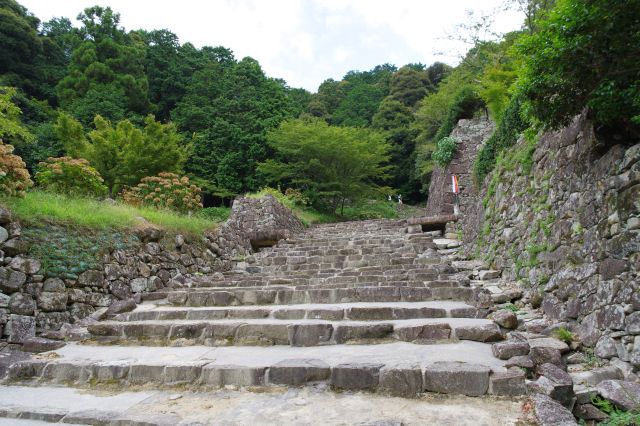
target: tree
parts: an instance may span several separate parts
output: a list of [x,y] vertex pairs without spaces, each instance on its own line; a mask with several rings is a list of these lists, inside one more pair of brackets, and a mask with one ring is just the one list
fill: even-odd
[[369,129],[331,126],[322,120],[316,119],[303,120],[297,119],[283,122],[278,128],[270,132],[267,137],[270,146],[276,151],[279,159],[271,159],[259,164],[258,169],[272,182],[301,190],[317,208],[332,212],[339,207],[343,208],[346,202],[359,200],[375,192],[380,187],[374,182],[386,179],[388,167],[384,164],[389,160],[389,146],[383,134]]
[[187,171],[195,177],[194,181],[210,194],[227,196],[249,190],[257,190],[264,183],[256,173],[256,164],[266,159],[271,153],[266,142],[266,131],[277,127],[282,120],[292,116],[293,108],[282,82],[266,77],[257,61],[249,57],[237,62],[222,59],[210,60],[204,68],[194,74],[187,88],[187,93],[171,114],[181,131],[189,132],[192,138],[193,152],[187,165]]
[[391,176],[389,184],[402,195],[405,200],[411,202],[417,202],[420,196],[419,191],[420,187],[414,176],[415,150],[415,141],[417,133],[413,126],[414,116],[410,108],[390,95],[383,100],[373,120],[372,127],[385,131],[386,138],[390,146],[390,162],[391,168],[389,172]]
[[640,2],[633,0],[621,0],[614,2],[603,0],[559,0],[555,8],[548,13],[548,18],[538,21],[538,31],[524,38],[519,45],[519,53],[525,56],[523,73],[520,77],[519,88],[527,99],[530,112],[548,128],[556,128],[566,124],[586,106],[601,134],[610,134],[616,142],[626,137],[636,141],[640,136],[640,76],[638,64],[640,60]]
[[95,7],[85,9],[77,18],[84,24],[79,31],[83,40],[73,51],[68,74],[57,84],[57,93],[62,107],[70,112],[86,126],[90,124],[94,116],[99,114],[108,119],[117,121],[126,117],[132,119],[136,115],[140,117],[149,112],[150,104],[148,98],[148,82],[144,72],[145,46],[141,37],[135,33],[126,34],[119,26],[119,15],[108,8]]
[[32,15],[22,6],[13,0],[0,0],[0,85],[7,85],[22,88],[32,89],[35,83],[36,75],[34,64],[35,59],[40,53],[42,49],[42,43],[38,36],[37,30],[40,21]]
[[23,126],[20,120],[21,110],[12,102],[12,98],[16,95],[16,88],[4,87],[0,86],[0,139],[7,139],[13,142],[17,140],[22,143],[29,143],[34,141],[34,136],[28,129]]
[[396,72],[391,79],[389,96],[393,99],[401,102],[408,107],[412,108],[433,89],[427,72],[423,70],[419,70],[411,67],[405,66]]
[[81,124],[67,115],[61,115],[56,125],[57,134],[64,142],[66,150],[72,156],[87,159],[103,178],[111,194],[115,195],[125,186],[135,185],[144,177],[164,172],[180,172],[186,158],[186,148],[182,146],[182,139],[172,124],[162,124],[154,120],[153,116],[149,115],[144,120],[145,125],[143,129],[139,129],[128,120],[121,121],[114,126],[99,115],[94,118],[94,130],[85,135]]

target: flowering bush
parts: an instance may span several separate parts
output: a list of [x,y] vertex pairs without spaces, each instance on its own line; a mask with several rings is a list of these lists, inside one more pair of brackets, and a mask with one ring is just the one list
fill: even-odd
[[28,171],[24,162],[20,156],[13,154],[14,147],[9,144],[4,144],[0,138],[0,192],[5,195],[14,196],[24,196],[24,191],[29,187],[33,185]]
[[100,174],[84,159],[76,159],[68,157],[60,157],[56,158],[48,158],[46,162],[39,163],[39,169],[35,176],[36,183],[44,189],[50,191],[72,195],[94,196],[97,197],[106,195],[108,190]]
[[201,189],[195,185],[189,183],[189,178],[185,176],[181,177],[173,173],[161,173],[156,176],[146,177],[136,186],[132,188],[127,188],[123,193],[123,198],[126,203],[137,206],[143,205],[147,205],[159,208],[166,208],[183,212],[193,211],[202,208],[201,197],[200,198]]

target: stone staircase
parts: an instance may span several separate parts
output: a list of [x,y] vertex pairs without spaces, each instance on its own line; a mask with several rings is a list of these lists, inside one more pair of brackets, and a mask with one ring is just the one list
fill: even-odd
[[479,396],[487,394],[515,396],[524,393],[524,375],[504,367],[505,362],[493,356],[490,343],[503,339],[503,329],[486,317],[492,304],[488,291],[471,287],[468,277],[437,252],[433,239],[440,235],[440,231],[408,233],[405,221],[378,220],[316,226],[240,261],[232,271],[205,276],[194,276],[182,286],[149,293],[137,308],[88,325],[89,338],[14,364],[9,371],[8,384],[25,386],[110,387],[117,389],[187,389],[196,392],[220,388],[269,388],[307,385],[336,390],[371,391],[394,396],[413,397],[425,392]]

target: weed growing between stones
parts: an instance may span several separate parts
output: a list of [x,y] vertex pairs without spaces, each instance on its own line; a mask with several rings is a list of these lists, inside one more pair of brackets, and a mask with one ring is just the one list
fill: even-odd
[[633,426],[640,425],[640,410],[623,411],[618,408],[609,401],[595,394],[591,399],[592,404],[610,417],[603,422],[599,423],[600,426]]
[[575,337],[572,332],[563,327],[561,327],[553,331],[553,333],[554,337],[568,344],[574,341]]

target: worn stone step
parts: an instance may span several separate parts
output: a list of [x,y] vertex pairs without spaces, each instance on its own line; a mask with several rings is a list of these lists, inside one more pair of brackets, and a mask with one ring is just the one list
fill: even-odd
[[308,386],[284,390],[274,389],[270,392],[243,392],[231,389],[192,392],[172,389],[162,390],[112,391],[66,388],[55,386],[32,387],[26,386],[2,386],[0,390],[0,417],[0,426],[41,426],[45,423],[30,419],[41,419],[64,424],[172,426],[201,425],[295,425],[312,424],[322,412],[322,424],[328,426],[344,426],[346,418],[350,424],[367,425],[394,425],[398,424],[475,426],[495,424],[497,417],[503,425],[520,425],[521,401],[484,397],[450,396],[446,398],[399,399],[373,393],[327,392],[320,386]]
[[443,301],[425,302],[368,303],[318,304],[249,306],[225,307],[175,307],[159,305],[148,303],[140,305],[134,311],[117,315],[113,320],[122,321],[175,320],[232,319],[252,319],[267,318],[284,319],[365,320],[369,319],[378,320],[410,319],[419,318],[474,318],[479,316],[478,309],[474,307],[461,302]]
[[166,297],[171,304],[179,306],[226,306],[249,305],[325,303],[374,302],[408,302],[442,300],[452,300],[465,302],[475,306],[485,308],[485,304],[492,304],[490,296],[486,290],[480,288],[458,287],[427,288],[413,287],[380,286],[372,287],[364,286],[355,288],[320,289],[298,290],[289,288],[257,289],[235,289],[185,290],[161,292],[157,293],[162,297]]
[[[177,348],[141,347],[100,347],[69,345],[57,351],[59,358],[44,358],[21,361],[11,366],[8,382],[55,383],[85,387],[100,384],[117,384],[119,389],[127,385],[184,386],[222,387],[230,385],[239,386],[297,386],[312,382],[326,383],[335,388],[351,390],[381,391],[401,396],[414,396],[425,391],[479,396],[488,393],[493,376],[503,381],[507,372],[502,361],[492,357],[489,346],[468,341],[457,345],[420,346],[399,342],[379,345],[329,346],[300,348],[280,347],[229,347],[213,348],[198,346]],[[524,374],[512,375],[510,385],[497,388],[502,395],[524,390]]]
[[364,316],[367,321],[345,320],[337,321],[327,320],[261,319],[183,320],[113,321],[104,321],[88,325],[88,330],[93,336],[107,337],[107,343],[124,342],[129,344],[152,343],[166,345],[200,344],[210,346],[244,345],[249,346],[283,345],[302,346],[332,345],[358,342],[379,343],[395,340],[419,343],[433,343],[445,341],[470,340],[484,342],[495,342],[503,339],[500,328],[490,320],[467,318],[440,318],[393,320],[385,321],[371,320],[377,311],[382,315],[390,315],[386,308],[360,310],[352,307],[349,315],[353,317]]

